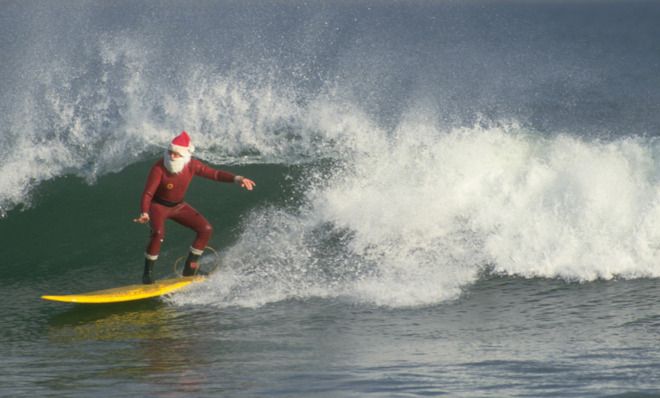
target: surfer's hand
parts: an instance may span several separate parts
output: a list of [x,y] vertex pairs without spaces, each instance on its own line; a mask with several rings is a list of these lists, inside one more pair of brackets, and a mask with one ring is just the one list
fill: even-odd
[[256,186],[256,183],[252,180],[242,176],[236,176],[234,181],[242,187],[250,191]]
[[148,213],[141,213],[139,217],[132,220],[134,222],[142,224],[148,223],[150,220]]

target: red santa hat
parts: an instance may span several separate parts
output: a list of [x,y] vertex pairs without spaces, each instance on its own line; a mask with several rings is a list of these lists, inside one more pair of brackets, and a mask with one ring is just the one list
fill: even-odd
[[194,147],[191,143],[190,138],[186,132],[187,131],[182,131],[178,136],[173,139],[169,147],[169,150],[178,153],[182,155],[191,155],[194,151]]

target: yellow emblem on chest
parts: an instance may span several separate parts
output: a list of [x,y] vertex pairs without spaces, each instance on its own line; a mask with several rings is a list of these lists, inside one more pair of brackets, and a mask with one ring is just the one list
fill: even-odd
[[170,190],[174,188],[174,184],[173,183],[169,183],[166,185],[166,189]]

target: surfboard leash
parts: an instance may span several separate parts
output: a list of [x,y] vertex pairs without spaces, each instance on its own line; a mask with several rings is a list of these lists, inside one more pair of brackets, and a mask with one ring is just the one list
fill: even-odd
[[[206,246],[204,250],[209,250],[214,254],[216,258],[215,267],[207,272],[210,274],[215,271],[216,271],[219,266],[219,260],[220,260],[218,251],[214,249],[214,248],[210,246]],[[177,275],[181,275],[181,272],[178,272],[178,268],[180,263],[187,257],[185,256],[181,256],[175,261],[173,266],[174,272]],[[201,263],[200,266],[196,269],[195,270],[195,276],[201,267]],[[201,256],[200,259],[201,261]]]

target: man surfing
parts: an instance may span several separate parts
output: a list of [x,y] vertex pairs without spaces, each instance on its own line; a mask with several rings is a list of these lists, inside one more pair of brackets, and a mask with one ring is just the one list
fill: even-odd
[[197,159],[192,158],[194,148],[187,133],[184,131],[172,140],[162,159],[155,163],[150,171],[141,200],[141,215],[132,221],[143,224],[150,223],[151,229],[150,239],[145,254],[145,263],[142,281],[145,285],[153,283],[153,271],[165,234],[165,220],[170,219],[195,231],[196,237],[192,245],[183,270],[183,276],[191,276],[195,274],[198,268],[198,262],[212,234],[212,226],[200,213],[184,201],[185,194],[193,177],[198,176],[221,182],[233,182],[250,191],[256,186],[255,182],[247,178],[225,171],[213,169]]

